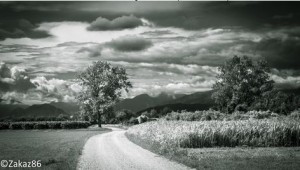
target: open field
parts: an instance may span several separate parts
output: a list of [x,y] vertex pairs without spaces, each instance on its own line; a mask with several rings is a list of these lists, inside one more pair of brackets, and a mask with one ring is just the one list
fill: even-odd
[[128,135],[139,138],[143,140],[150,140],[150,142],[162,145],[162,149],[165,148],[181,147],[186,148],[219,147],[252,146],[256,147],[285,146],[300,146],[300,121],[289,119],[263,119],[259,120],[249,120],[227,121],[168,121],[162,120],[154,122],[150,122],[129,128]]
[[19,160],[24,161],[41,160],[42,165],[42,169],[76,169],[76,165],[84,145],[88,138],[94,135],[104,133],[110,131],[107,129],[80,129],[76,130],[4,130],[0,131],[0,149],[1,153],[0,156],[0,160]]
[[[201,169],[292,169],[299,169],[300,165],[300,149],[299,145],[300,135],[300,122],[289,120],[262,119],[264,120],[250,120],[228,121],[166,121],[162,120],[155,122],[151,122],[131,127],[126,134],[129,139],[135,143],[145,148],[187,165],[194,168]],[[275,146],[298,146],[296,147],[273,147]]]

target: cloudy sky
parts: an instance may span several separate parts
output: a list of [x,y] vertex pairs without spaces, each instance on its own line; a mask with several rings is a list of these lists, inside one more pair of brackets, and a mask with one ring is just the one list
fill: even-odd
[[240,56],[247,55],[256,60],[264,57],[272,68],[271,78],[275,81],[278,88],[300,88],[300,2],[267,2],[263,3],[253,2],[16,2],[0,2],[0,87],[2,98],[7,99],[16,99],[27,104],[55,101],[74,101],[76,93],[81,89],[75,82],[76,74],[88,66],[94,61],[104,60],[116,65],[120,65],[126,68],[133,86],[129,93],[122,97],[133,97],[139,94],[146,93],[150,95],[156,95],[162,92],[187,94],[211,89],[217,73],[217,67],[226,60],[236,55]]

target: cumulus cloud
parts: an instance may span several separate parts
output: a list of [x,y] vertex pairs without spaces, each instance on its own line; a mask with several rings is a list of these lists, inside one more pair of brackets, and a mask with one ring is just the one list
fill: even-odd
[[137,51],[141,51],[148,48],[152,45],[152,43],[151,41],[146,39],[142,37],[136,36],[123,36],[116,39],[114,39],[110,42],[106,43],[108,46],[116,50],[126,52]]
[[36,92],[40,92],[43,96],[43,98],[48,99],[54,98],[56,100],[54,101],[72,102],[76,101],[76,97],[77,93],[81,90],[81,86],[76,83],[64,80],[56,79],[55,78],[49,79],[49,80],[44,77],[37,77],[31,80],[36,86]]
[[14,66],[10,68],[4,63],[0,63],[0,90],[6,92],[10,91],[25,92],[29,90],[30,89],[35,88],[35,85],[31,82],[27,72],[25,69],[20,68],[16,66]]
[[134,28],[140,26],[144,25],[143,24],[142,20],[132,15],[128,16],[123,16],[116,18],[112,20],[108,20],[108,19],[102,17],[98,17],[95,21],[93,21],[87,29],[91,31],[99,31],[114,30],[118,30]]
[[202,81],[194,82],[190,81],[186,82],[172,82],[164,84],[140,84],[136,86],[133,83],[133,88],[129,92],[130,95],[135,96],[141,94],[146,93],[152,96],[156,96],[163,92],[165,93],[172,94],[188,94],[201,91],[211,90],[211,88],[215,80],[208,80],[202,79]]
[[275,86],[280,89],[291,89],[300,88],[300,76],[295,76],[295,77],[293,76],[281,77],[277,75],[273,75],[275,74],[271,75],[271,80],[272,78],[275,82],[276,83]]
[[1,98],[8,101],[17,100],[28,104],[46,102],[56,101],[71,102],[76,102],[76,96],[81,89],[81,86],[75,82],[71,80],[67,81],[68,80],[62,80],[54,78],[48,79],[42,76],[34,77],[35,78],[30,78],[26,69],[17,66],[9,67],[4,63],[0,63],[0,86]]

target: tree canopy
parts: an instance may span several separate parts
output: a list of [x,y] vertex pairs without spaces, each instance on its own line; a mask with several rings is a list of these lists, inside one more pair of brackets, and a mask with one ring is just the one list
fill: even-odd
[[120,98],[122,90],[128,91],[128,89],[132,87],[125,69],[117,66],[113,66],[107,62],[100,61],[95,62],[85,70],[79,74],[78,79],[80,84],[83,88],[78,96],[78,100],[80,101],[82,113],[92,121],[94,121],[97,117],[99,127],[101,127],[101,115],[106,114],[106,112],[110,110],[118,100]]
[[236,110],[245,111],[249,107],[265,93],[273,89],[273,82],[270,78],[268,74],[270,70],[265,60],[260,60],[255,62],[248,57],[239,57],[235,56],[230,60],[226,61],[224,65],[219,68],[219,74],[217,77],[218,81],[214,84],[213,88],[215,91],[213,97],[219,109],[222,111],[230,113]]

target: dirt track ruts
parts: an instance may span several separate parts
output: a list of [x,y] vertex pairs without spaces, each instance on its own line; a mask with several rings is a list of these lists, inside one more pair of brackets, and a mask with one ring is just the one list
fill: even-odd
[[114,128],[108,127],[114,131],[102,134],[91,137],[86,143],[83,150],[82,155],[79,160],[77,167],[77,169],[82,170],[185,170],[190,168],[178,163],[169,160],[144,149],[128,140],[125,134],[126,131],[118,128]]

